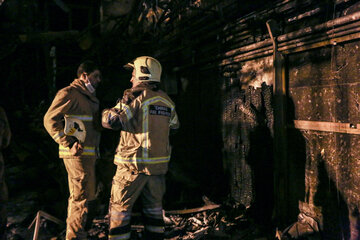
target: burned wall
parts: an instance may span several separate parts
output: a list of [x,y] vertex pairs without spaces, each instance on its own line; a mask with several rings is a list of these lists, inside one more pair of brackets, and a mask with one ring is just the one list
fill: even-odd
[[[324,233],[328,239],[338,239],[344,235],[350,235],[350,229],[355,235],[359,228],[356,222],[358,214],[360,194],[359,185],[360,176],[358,172],[360,166],[358,157],[359,153],[357,146],[360,140],[359,135],[355,134],[340,133],[332,130],[326,131],[301,130],[303,137],[301,145],[305,142],[306,147],[303,151],[307,157],[303,159],[305,167],[304,171],[305,179],[304,185],[305,189],[304,201],[322,209],[323,225]],[[300,120],[341,123],[354,124],[359,123],[359,85],[357,77],[359,73],[359,55],[355,54],[359,46],[359,41],[338,45],[289,56],[289,96],[293,104],[293,119]],[[295,166],[300,159],[290,157],[289,161]],[[294,176],[302,176],[299,172],[290,179],[294,182],[300,183]],[[289,138],[293,136],[290,131]]]
[[272,92],[273,76],[272,57],[268,57],[242,63],[237,65],[228,66],[223,69],[223,83],[222,130],[224,147],[223,150],[223,160],[225,168],[230,180],[231,191],[230,192],[231,197],[236,203],[245,207],[253,209],[258,220],[268,221],[271,217],[273,193],[273,156],[272,152],[273,136],[273,121]]

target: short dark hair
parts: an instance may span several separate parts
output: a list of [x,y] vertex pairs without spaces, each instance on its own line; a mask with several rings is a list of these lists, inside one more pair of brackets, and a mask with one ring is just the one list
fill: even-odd
[[79,66],[77,70],[77,76],[79,77],[85,72],[90,74],[91,73],[96,70],[99,70],[98,66],[92,61],[88,60],[87,60],[83,62],[79,65]]

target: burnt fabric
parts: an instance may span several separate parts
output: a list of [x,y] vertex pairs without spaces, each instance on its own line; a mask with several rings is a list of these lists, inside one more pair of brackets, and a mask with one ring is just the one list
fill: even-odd
[[4,175],[4,160],[2,152],[2,149],[6,148],[9,145],[11,137],[11,133],[7,117],[5,112],[3,108],[0,107],[0,239],[6,239],[6,233],[7,215],[6,206],[8,199],[8,193]]
[[[87,235],[85,227],[92,219],[88,216],[94,216],[90,213],[96,208],[88,206],[95,201],[95,190],[96,186],[95,173],[95,162],[99,155],[98,146],[99,148],[100,132],[99,102],[94,93],[90,93],[85,86],[84,81],[76,78],[69,86],[62,89],[57,93],[50,107],[44,117],[44,126],[48,132],[59,145],[59,156],[63,159],[68,174],[69,192],[67,223],[66,239],[87,239]],[[84,122],[86,133],[86,137],[84,143],[82,143],[84,150],[80,156],[71,156],[69,146],[77,140],[72,136],[68,136],[64,134],[64,116],[76,118]]]

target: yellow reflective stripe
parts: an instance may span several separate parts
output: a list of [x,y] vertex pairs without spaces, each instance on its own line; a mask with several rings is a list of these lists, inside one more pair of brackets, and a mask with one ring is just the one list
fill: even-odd
[[[87,146],[83,148],[83,153],[80,155],[91,156],[95,156],[96,150],[95,152],[95,147],[87,147]],[[70,149],[67,147],[65,147],[61,145],[59,145],[59,153],[62,155],[71,156]]]
[[176,113],[174,117],[173,118],[172,120],[171,118],[170,125],[170,126],[175,125],[178,123],[178,117]]
[[122,163],[140,163],[153,164],[157,164],[166,163],[170,161],[170,156],[163,157],[149,158],[136,158],[138,157],[130,158],[124,158],[120,156],[116,155],[115,156],[115,162]]
[[53,136],[53,138],[55,141],[61,137],[65,135],[64,134],[63,130],[60,131]]
[[165,228],[164,227],[154,226],[146,225],[145,227],[148,231],[153,232],[159,233],[163,233],[165,232]]
[[171,107],[171,111],[175,110],[174,109],[174,105],[172,104],[166,99],[159,96],[155,96],[157,97],[150,98],[145,101],[141,104],[141,106],[143,110],[143,120],[142,129],[145,136],[144,137],[143,146],[142,144],[143,150],[143,157],[146,158],[148,157],[148,152],[149,136],[148,129],[149,125],[148,120],[148,110],[149,110],[148,106],[153,103],[160,102],[162,102]]
[[161,101],[170,106],[173,111],[175,107],[171,102],[164,98],[159,96],[155,96],[157,97],[150,98],[145,101],[141,104],[141,107],[148,105],[155,102]]
[[[84,151],[95,151],[95,147],[91,147],[85,146],[84,149]],[[65,147],[61,145],[59,145],[59,148],[65,150],[69,150],[69,148],[67,147]]]
[[142,144],[143,149],[143,153],[142,153],[144,158],[147,158],[148,156],[148,145],[149,139],[148,124],[149,126],[148,119],[148,106],[147,106],[143,108],[143,114],[142,129],[144,136],[144,140]]
[[120,110],[121,110],[121,104],[122,106],[121,102],[118,102],[116,106],[113,108]]
[[108,239],[117,240],[130,239],[130,232],[128,233],[116,235],[110,235],[109,234]]
[[129,106],[120,102],[113,108],[120,110],[123,110],[125,113],[128,121],[129,120],[133,117],[133,115]]
[[128,120],[130,120],[133,116],[132,112],[131,111],[129,106],[124,104],[122,104],[123,109],[125,112]]
[[[84,152],[80,155],[89,156],[95,156],[95,153],[86,153]],[[71,156],[73,155],[69,152],[61,152],[61,155],[67,156]]]
[[91,121],[93,120],[93,116],[91,115],[76,115],[68,114],[70,115],[65,115],[65,117],[71,117],[84,121]]

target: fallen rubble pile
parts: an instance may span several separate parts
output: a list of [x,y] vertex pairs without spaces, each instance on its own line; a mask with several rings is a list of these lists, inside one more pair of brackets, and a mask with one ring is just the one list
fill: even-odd
[[[197,240],[204,239],[239,239],[243,240],[266,239],[272,239],[263,235],[252,221],[245,215],[245,208],[224,206],[210,203],[198,208],[180,210],[164,211],[165,230],[165,239],[170,240],[186,240],[193,239]],[[54,223],[50,222],[49,218],[42,218],[39,224],[39,230],[36,239],[34,237],[34,229],[27,228],[22,225],[12,225],[8,235],[8,239],[16,240],[29,239],[42,240],[42,239],[61,240],[65,239],[65,235],[64,226],[61,226],[61,230],[58,228],[56,233],[54,233]],[[89,233],[88,239],[93,240],[106,240],[108,235],[109,215],[94,218],[92,226],[88,233]],[[144,228],[142,221],[141,214],[137,213],[133,213],[131,226],[132,232],[131,239],[137,240],[142,238]],[[33,237],[29,238],[30,234]]]
[[[263,236],[249,219],[247,219],[244,211],[237,209],[228,209],[219,205],[207,205],[203,207],[192,209],[169,211],[164,211],[164,218],[166,226],[165,239],[170,240],[186,240],[193,239],[197,240],[204,239],[241,239],[245,240],[264,239],[268,239]],[[103,218],[94,220],[92,229],[89,231],[90,239],[107,239],[108,225],[108,215]],[[133,214],[132,235],[132,239],[141,239],[142,234],[144,227],[141,222],[141,214]]]

